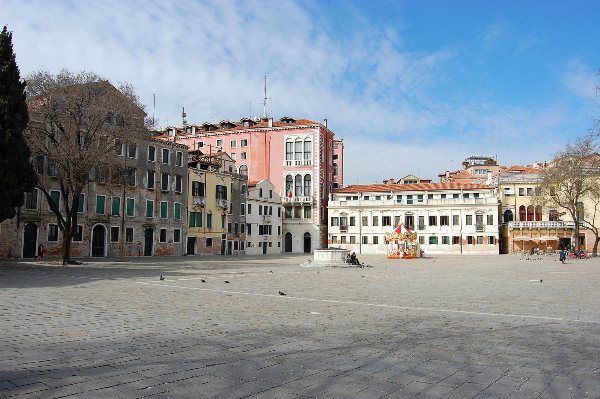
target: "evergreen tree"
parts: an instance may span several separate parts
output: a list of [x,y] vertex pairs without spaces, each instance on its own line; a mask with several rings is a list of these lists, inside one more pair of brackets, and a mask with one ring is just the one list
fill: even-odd
[[37,177],[30,161],[30,151],[23,136],[23,132],[28,125],[28,115],[25,90],[26,83],[20,79],[20,75],[12,48],[12,34],[5,25],[0,35],[0,222],[12,218],[16,215],[16,208],[22,206],[24,201],[24,193],[32,190],[36,183]]

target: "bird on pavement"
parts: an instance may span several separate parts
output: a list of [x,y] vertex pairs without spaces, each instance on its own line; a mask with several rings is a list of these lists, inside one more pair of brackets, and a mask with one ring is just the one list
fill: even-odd
[[201,279],[201,282],[204,283],[207,281],[205,279]]
[[227,280],[225,280],[224,282],[225,284],[229,284],[231,283]]
[[271,274],[274,272],[271,270],[268,272]]
[[164,279],[166,278],[161,275],[159,278],[160,281],[166,280]]
[[284,292],[280,291],[279,290],[279,295],[282,296],[286,296],[286,294]]

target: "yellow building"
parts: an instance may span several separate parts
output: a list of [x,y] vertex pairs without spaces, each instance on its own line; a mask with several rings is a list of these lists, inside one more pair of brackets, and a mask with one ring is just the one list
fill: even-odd
[[[566,247],[571,244],[574,224],[571,217],[564,210],[542,207],[533,203],[533,199],[539,180],[539,168],[531,168],[526,167],[516,170],[506,170],[498,178],[498,195],[500,199],[500,217],[502,223],[500,227],[500,252],[505,254],[526,251],[530,251],[534,248],[538,248],[543,251],[554,251],[562,247]],[[580,234],[580,242],[585,243],[584,234],[583,230]]]
[[214,155],[204,155],[198,151],[191,151],[188,170],[188,219],[187,254],[225,254],[227,250],[229,214],[232,182],[232,176],[225,164],[232,159],[222,152]]

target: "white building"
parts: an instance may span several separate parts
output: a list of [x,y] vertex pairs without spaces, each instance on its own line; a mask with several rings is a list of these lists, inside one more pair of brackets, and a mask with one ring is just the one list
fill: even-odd
[[330,247],[340,247],[363,254],[386,254],[387,248],[385,234],[393,231],[400,223],[417,232],[421,250],[427,255],[444,254],[499,254],[498,239],[499,235],[498,216],[499,202],[494,189],[483,185],[451,182],[453,183],[440,183],[352,185],[335,191],[330,197],[329,206],[329,222],[328,243]]
[[270,254],[282,254],[282,211],[281,198],[275,191],[274,185],[266,178],[258,182],[249,182],[246,203],[246,249],[245,253],[249,255]]

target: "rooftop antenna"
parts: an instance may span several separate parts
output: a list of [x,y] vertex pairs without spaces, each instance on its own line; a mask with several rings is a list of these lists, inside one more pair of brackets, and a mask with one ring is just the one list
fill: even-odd
[[264,78],[264,89],[263,108],[263,118],[266,119],[267,117],[267,75],[265,75]]
[[154,92],[153,95],[153,106],[152,123],[154,129],[155,127],[155,118],[156,100],[156,96]]
[[186,108],[182,107],[182,115],[181,113],[182,119],[182,123],[184,127],[187,125],[187,122],[185,118],[186,118],[187,114],[185,113],[185,109]]
[[252,119],[252,102],[249,102],[249,118]]

